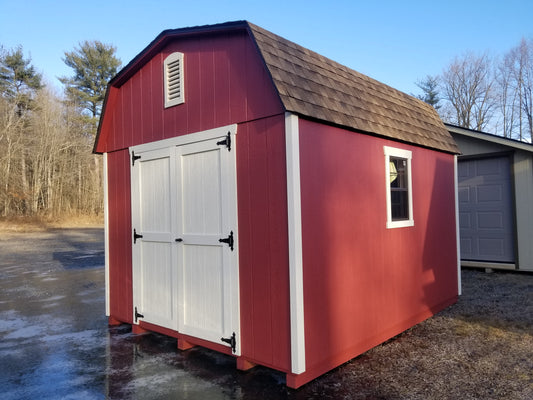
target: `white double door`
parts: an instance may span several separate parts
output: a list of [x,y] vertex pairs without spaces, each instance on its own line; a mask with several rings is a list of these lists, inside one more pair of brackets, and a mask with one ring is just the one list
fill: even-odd
[[[132,193],[133,268],[133,290],[134,322],[144,321],[209,341],[229,346],[234,343],[234,354],[240,354],[239,326],[236,187],[235,166],[235,151],[222,144],[220,138],[155,149],[153,144],[133,148],[131,173]],[[220,339],[233,337],[237,339],[230,344]]]

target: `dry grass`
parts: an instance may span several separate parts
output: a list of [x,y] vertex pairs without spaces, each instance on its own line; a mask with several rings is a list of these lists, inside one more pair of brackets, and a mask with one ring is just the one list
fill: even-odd
[[64,228],[80,228],[103,227],[104,222],[103,215],[98,216],[90,215],[70,215],[68,216],[55,217],[49,216],[15,217],[5,218],[0,218],[0,232],[5,233],[17,233],[38,232],[45,231],[49,229]]
[[[387,399],[533,399],[533,274],[504,272],[487,273],[479,270],[463,270],[463,294],[456,304],[386,343],[371,350],[319,380],[322,388],[329,387],[326,391],[315,388],[312,398]],[[338,391],[332,389],[340,380],[341,384]]]

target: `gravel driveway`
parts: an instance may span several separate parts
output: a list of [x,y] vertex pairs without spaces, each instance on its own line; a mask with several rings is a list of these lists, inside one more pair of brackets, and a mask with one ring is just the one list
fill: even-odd
[[462,272],[463,294],[457,304],[382,345],[377,347],[295,391],[285,388],[283,374],[261,367],[245,372],[236,371],[234,358],[196,347],[184,352],[176,350],[176,340],[155,334],[135,336],[128,325],[108,329],[104,312],[104,278],[103,229],[48,229],[27,233],[0,232],[0,386],[3,399],[137,399],[176,398],[201,399],[533,399],[533,275],[466,270]]

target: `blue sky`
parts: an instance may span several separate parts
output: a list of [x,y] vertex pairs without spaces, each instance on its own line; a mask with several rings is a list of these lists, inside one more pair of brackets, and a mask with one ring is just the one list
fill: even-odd
[[311,0],[232,1],[172,0],[146,1],[135,0],[125,1],[101,0],[81,1],[73,0],[0,0],[0,45],[7,49],[22,45],[25,54],[50,83],[59,88],[58,76],[71,75],[71,70],[61,61],[65,51],[71,51],[83,40],[97,40],[117,46],[117,55],[125,65],[159,34],[162,30],[245,19],[347,66],[407,93],[421,93],[414,83],[428,75],[437,75],[456,57],[470,51],[500,56],[518,44],[522,37],[533,38],[533,0],[508,0],[388,1],[331,0],[327,2]]

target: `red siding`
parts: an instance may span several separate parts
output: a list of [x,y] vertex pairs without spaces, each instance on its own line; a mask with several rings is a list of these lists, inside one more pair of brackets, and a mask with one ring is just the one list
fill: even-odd
[[290,329],[288,272],[287,211],[285,155],[284,115],[244,124],[238,127],[237,142],[237,157],[239,240],[241,327],[242,355],[250,361],[285,371],[290,370]]
[[[454,156],[322,125],[300,119],[302,225],[303,237],[304,291],[307,376],[316,376],[399,333],[455,301],[457,296],[457,286],[454,199]],[[414,227],[386,229],[386,202],[384,145],[412,150]]]
[[[274,89],[269,75],[257,54],[255,46],[246,32],[238,32],[177,39],[166,47],[120,87],[111,89],[110,95],[117,91],[116,99],[109,101],[105,111],[97,147],[97,152],[108,152],[148,142],[205,130],[230,124],[248,121],[275,115],[284,112],[279,99]],[[175,50],[185,54],[184,68],[185,84],[185,103],[165,109],[163,105],[163,60]]]
[[108,153],[108,200],[109,222],[108,230],[109,234],[109,263],[110,267],[109,276],[110,311],[111,317],[123,322],[132,323],[132,284],[131,217],[130,182],[129,154],[127,150]]

